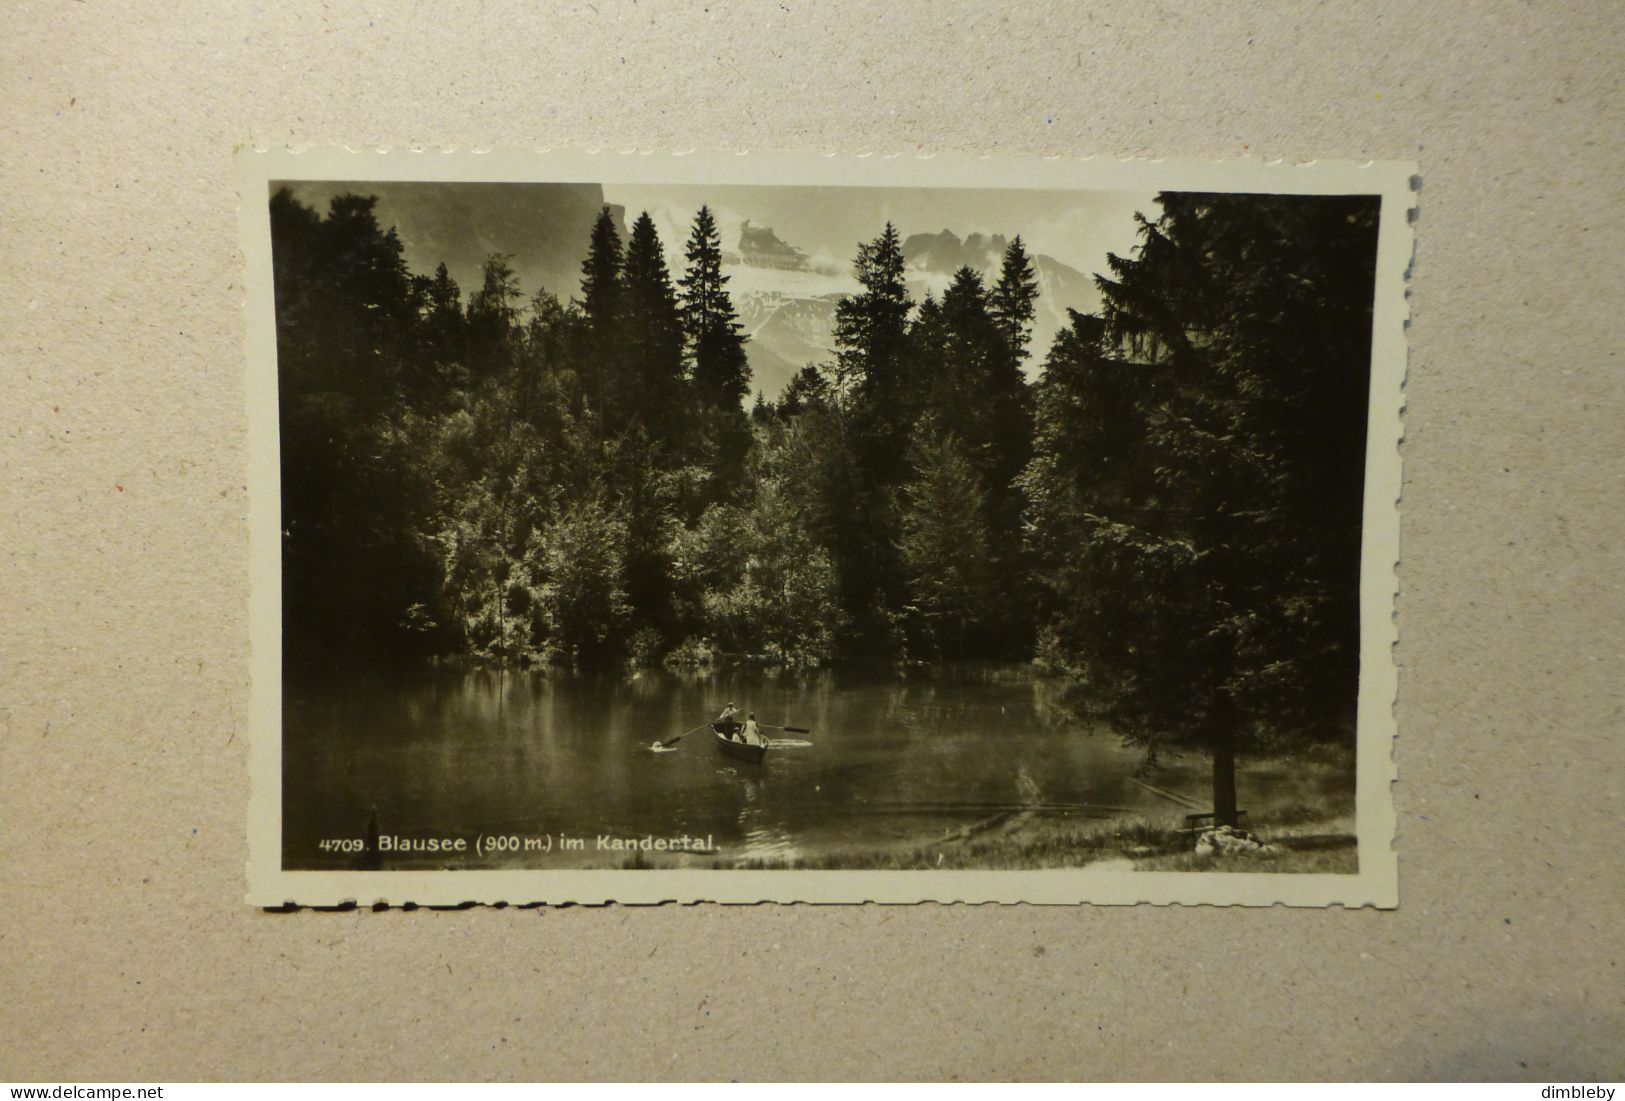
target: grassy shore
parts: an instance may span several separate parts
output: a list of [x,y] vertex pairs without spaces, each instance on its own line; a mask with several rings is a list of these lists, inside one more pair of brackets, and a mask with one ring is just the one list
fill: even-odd
[[1134,870],[1353,874],[1358,870],[1353,817],[1331,817],[1309,807],[1290,807],[1260,814],[1249,827],[1271,850],[1198,857],[1191,833],[1181,832],[1182,819],[1116,818],[1103,820],[1017,814],[968,826],[931,842],[830,850],[788,860],[758,859],[713,862],[713,867],[747,869],[876,870],[974,869],[979,870],[1016,870],[1081,867],[1108,861],[1125,862]]

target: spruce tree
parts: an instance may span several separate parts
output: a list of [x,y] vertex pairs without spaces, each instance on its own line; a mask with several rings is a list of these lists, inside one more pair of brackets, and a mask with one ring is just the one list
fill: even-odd
[[1031,336],[1031,329],[1038,292],[1038,285],[1034,269],[1021,237],[1017,235],[1008,245],[1002,259],[1000,277],[989,293],[989,312],[1001,330],[1014,358],[1019,361],[1024,359]]
[[714,217],[707,206],[701,206],[685,249],[686,270],[679,282],[683,326],[691,360],[693,389],[702,407],[737,411],[750,388],[750,369],[736,313],[726,286],[728,278],[722,271],[721,238]]
[[721,241],[715,218],[707,206],[700,207],[685,249],[686,269],[679,282],[681,314],[690,372],[689,381],[694,408],[686,435],[688,450],[711,472],[705,503],[720,501],[737,492],[745,475],[745,461],[752,437],[742,403],[750,388],[751,371],[736,313],[726,286],[728,278],[722,271]]
[[985,476],[996,477],[994,453],[999,443],[995,398],[1004,387],[996,383],[1002,341],[1001,334],[989,310],[988,299],[981,276],[967,266],[957,269],[936,313],[937,331],[932,342],[933,374],[929,381],[930,407],[948,430],[958,435],[979,458],[979,465]]
[[1365,410],[1378,205],[1368,198],[1163,194],[1161,217],[1141,220],[1141,243],[1134,257],[1110,257],[1099,318],[1077,316],[1050,353],[1040,388],[1038,453],[1028,472],[1034,552],[1042,564],[1049,621],[1045,655],[1076,673],[1080,697],[1090,711],[1138,745],[1186,744],[1211,754],[1214,811],[1220,823],[1236,823],[1235,755],[1255,745],[1352,737],[1358,677],[1358,574]]
[[657,447],[670,449],[687,413],[682,404],[682,323],[662,246],[652,219],[644,212],[634,221],[621,272],[621,379],[617,396],[620,416],[626,423],[642,422]]
[[907,471],[906,454],[911,417],[908,379],[908,319],[912,306],[906,288],[900,236],[890,222],[879,237],[859,246],[854,271],[862,290],[837,302],[834,341],[837,355],[834,370],[837,424],[846,453],[840,491],[839,521],[832,535],[832,553],[841,583],[841,593],[854,648],[879,653],[896,645],[895,614],[903,586],[895,541],[895,491]]
[[859,245],[854,273],[862,289],[858,295],[843,297],[837,305],[834,341],[837,352],[835,376],[842,391],[856,398],[859,404],[874,408],[878,416],[885,417],[884,408],[895,401],[903,379],[907,322],[911,307],[904,276],[905,266],[899,233],[889,221],[879,238]]
[[594,223],[590,236],[588,254],[582,264],[581,303],[586,320],[596,329],[611,328],[617,322],[620,293],[620,275],[623,262],[622,245],[611,210],[607,205],[600,212]]
[[582,357],[585,361],[585,384],[602,432],[612,418],[612,409],[621,388],[619,325],[620,321],[622,246],[611,209],[605,205],[595,221],[590,235],[588,253],[582,264],[581,308],[585,323]]

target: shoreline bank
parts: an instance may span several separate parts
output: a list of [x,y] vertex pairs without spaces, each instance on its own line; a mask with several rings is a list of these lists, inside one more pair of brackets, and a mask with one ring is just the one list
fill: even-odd
[[1147,817],[1083,818],[1015,812],[961,827],[933,840],[910,839],[891,844],[832,849],[790,858],[751,858],[711,861],[709,867],[748,870],[1030,870],[1050,868],[1079,868],[1126,860],[1134,871],[1220,871],[1355,874],[1358,868],[1354,815],[1321,815],[1290,809],[1258,816],[1260,821],[1247,826],[1267,848],[1255,851],[1200,855],[1195,851],[1195,835],[1186,831],[1183,817]]

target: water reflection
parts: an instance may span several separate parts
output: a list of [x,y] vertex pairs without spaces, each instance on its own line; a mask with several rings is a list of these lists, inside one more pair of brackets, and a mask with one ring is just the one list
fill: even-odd
[[[596,836],[711,836],[722,862],[755,857],[785,858],[936,836],[971,817],[1024,806],[1089,804],[1167,813],[1156,797],[1127,779],[1140,757],[1111,736],[1077,723],[1061,701],[1061,687],[1023,667],[975,666],[909,672],[799,671],[738,668],[700,672],[649,671],[630,678],[503,672],[438,672],[289,685],[285,695],[284,844],[288,867],[341,866],[347,858],[317,848],[323,838],[359,837],[374,806],[384,833],[409,834],[496,832],[587,838],[584,850],[504,853],[483,861],[528,866],[618,866],[623,855],[593,849]],[[684,737],[673,752],[653,753],[649,745],[701,725],[731,699],[767,724],[808,726],[810,747],[771,749],[764,764],[749,764],[719,754],[707,727]],[[390,866],[439,866],[444,858],[414,856]]]

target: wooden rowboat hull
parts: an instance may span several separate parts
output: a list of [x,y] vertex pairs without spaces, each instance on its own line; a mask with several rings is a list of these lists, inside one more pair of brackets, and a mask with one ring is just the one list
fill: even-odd
[[768,747],[764,745],[755,745],[734,741],[724,732],[738,729],[738,724],[723,724],[713,722],[712,726],[716,745],[724,754],[746,762],[758,764],[763,762]]

